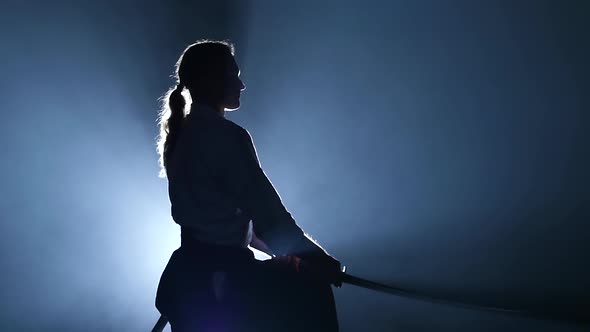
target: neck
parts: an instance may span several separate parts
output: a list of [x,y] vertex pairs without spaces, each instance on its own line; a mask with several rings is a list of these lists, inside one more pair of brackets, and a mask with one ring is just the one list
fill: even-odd
[[214,115],[218,116],[225,117],[225,110],[224,106],[214,105],[210,103],[202,102],[193,102],[191,105],[191,113],[197,113],[201,114]]

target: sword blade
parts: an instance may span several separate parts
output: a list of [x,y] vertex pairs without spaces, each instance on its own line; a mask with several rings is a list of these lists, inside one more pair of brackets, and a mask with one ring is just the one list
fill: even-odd
[[152,330],[152,332],[162,332],[167,324],[168,322],[167,318],[165,316],[161,315]]
[[372,281],[343,273],[342,276],[342,282],[364,288],[374,290],[380,292],[423,301],[451,306],[471,310],[494,312],[498,313],[516,315],[535,319],[557,321],[569,323],[580,323],[587,324],[590,317],[587,313],[584,314],[576,312],[556,312],[542,311],[522,310],[491,306],[482,305],[461,301],[457,301],[431,295],[417,291],[405,289]]

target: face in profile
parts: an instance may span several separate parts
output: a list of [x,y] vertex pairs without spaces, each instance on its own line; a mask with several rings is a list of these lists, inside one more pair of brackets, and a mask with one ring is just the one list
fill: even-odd
[[211,105],[217,108],[221,107],[226,110],[237,110],[240,106],[240,93],[246,88],[240,78],[240,70],[234,58],[229,52],[222,55],[213,53],[202,59],[198,58],[195,60],[199,65],[195,67],[187,67],[192,72],[187,72],[185,81],[193,99],[197,102]]
[[223,82],[223,99],[221,104],[225,109],[230,110],[237,110],[240,106],[240,97],[241,91],[245,90],[245,86],[240,77],[240,71],[233,57],[231,57],[229,65],[226,67],[225,74]]

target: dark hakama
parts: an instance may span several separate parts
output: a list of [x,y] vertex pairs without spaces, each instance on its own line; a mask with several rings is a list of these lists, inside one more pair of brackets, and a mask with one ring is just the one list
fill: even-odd
[[212,331],[216,332],[259,331],[312,331],[333,332],[338,331],[338,325],[334,298],[330,284],[303,277],[293,270],[279,264],[274,264],[270,261],[257,261],[249,249],[245,248],[189,243],[184,239],[183,244],[172,255],[162,275],[156,296],[156,306],[161,313],[168,318],[173,332],[198,332]]

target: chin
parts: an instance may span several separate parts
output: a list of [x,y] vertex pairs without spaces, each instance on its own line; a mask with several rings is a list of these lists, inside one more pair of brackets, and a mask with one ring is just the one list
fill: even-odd
[[240,102],[238,101],[235,102],[229,103],[224,106],[225,109],[230,111],[234,111],[240,108]]

